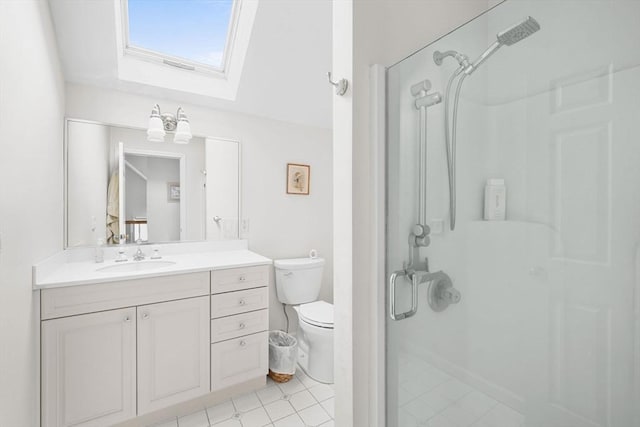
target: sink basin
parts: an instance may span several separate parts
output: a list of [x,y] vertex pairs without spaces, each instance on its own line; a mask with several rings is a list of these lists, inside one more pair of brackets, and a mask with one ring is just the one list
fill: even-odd
[[129,261],[122,263],[107,266],[96,269],[96,271],[101,272],[109,273],[128,272],[137,272],[142,271],[153,270],[171,266],[177,264],[173,261],[169,261],[161,260],[155,261],[154,259],[149,261]]

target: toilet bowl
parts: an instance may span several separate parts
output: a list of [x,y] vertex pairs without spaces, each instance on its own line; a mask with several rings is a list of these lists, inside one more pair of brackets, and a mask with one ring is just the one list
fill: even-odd
[[307,375],[317,381],[325,383],[333,383],[334,370],[333,317],[333,305],[323,301],[318,301],[293,307],[298,314],[298,364]]
[[324,301],[318,301],[324,263],[323,259],[314,257],[304,258],[278,260],[274,261],[276,282],[276,291],[279,301],[292,306],[298,315],[298,364],[305,373],[316,381],[333,384],[333,305]]

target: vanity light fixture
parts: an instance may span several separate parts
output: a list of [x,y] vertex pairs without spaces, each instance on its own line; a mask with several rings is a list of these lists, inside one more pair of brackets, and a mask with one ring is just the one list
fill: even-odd
[[189,122],[185,113],[181,106],[178,109],[176,115],[169,113],[161,113],[159,104],[154,105],[149,121],[149,125],[147,131],[148,140],[152,142],[163,142],[166,132],[171,132],[175,131],[174,139],[174,143],[179,144],[188,144],[192,136]]

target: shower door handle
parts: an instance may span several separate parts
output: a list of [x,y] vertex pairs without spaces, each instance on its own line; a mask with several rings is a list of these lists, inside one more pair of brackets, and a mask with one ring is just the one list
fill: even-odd
[[405,319],[416,314],[418,306],[418,289],[416,281],[412,278],[410,282],[411,284],[411,310],[401,313],[396,313],[395,309],[396,303],[395,299],[396,283],[398,277],[407,277],[407,272],[403,270],[399,270],[391,273],[389,280],[389,304],[390,316],[392,319],[397,321]]

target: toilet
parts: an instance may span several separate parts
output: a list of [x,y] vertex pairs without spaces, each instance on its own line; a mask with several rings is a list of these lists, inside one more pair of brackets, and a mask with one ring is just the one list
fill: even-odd
[[275,271],[276,290],[279,301],[285,304],[292,305],[298,316],[298,364],[306,374],[315,380],[324,383],[333,383],[333,305],[324,301],[318,301],[321,286],[322,274],[325,260],[321,258],[305,258],[287,259],[274,261]]

